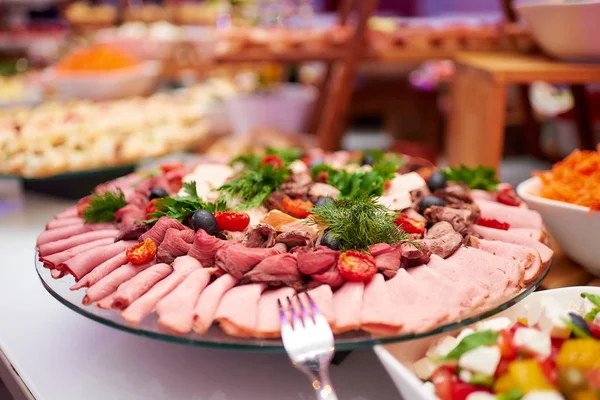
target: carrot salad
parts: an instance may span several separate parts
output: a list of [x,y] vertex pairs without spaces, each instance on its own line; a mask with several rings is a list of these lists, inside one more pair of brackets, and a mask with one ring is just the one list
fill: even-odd
[[565,202],[591,208],[590,211],[600,211],[600,144],[597,151],[584,151],[576,150],[562,161],[554,165],[551,171],[545,171],[534,174],[542,180],[543,185],[540,196],[546,198]]
[[139,64],[139,60],[132,56],[110,45],[96,45],[80,49],[64,57],[56,66],[57,70],[66,72],[69,71],[103,71],[116,70],[131,67]]

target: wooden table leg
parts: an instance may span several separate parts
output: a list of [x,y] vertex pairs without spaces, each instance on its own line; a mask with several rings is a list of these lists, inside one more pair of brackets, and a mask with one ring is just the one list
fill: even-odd
[[458,166],[462,164],[472,167],[482,165],[499,168],[503,154],[507,88],[505,84],[492,81],[488,76],[459,66],[454,76],[451,86],[451,98],[452,102],[446,138],[446,151],[447,161],[450,166]]
[[574,109],[575,117],[580,144],[580,148],[586,150],[595,150],[595,142],[593,129],[589,115],[588,104],[584,85],[570,85],[574,100]]

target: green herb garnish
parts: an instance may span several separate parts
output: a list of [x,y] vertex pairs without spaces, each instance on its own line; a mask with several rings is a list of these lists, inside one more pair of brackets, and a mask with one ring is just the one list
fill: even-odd
[[500,332],[496,332],[488,330],[481,331],[476,332],[463,338],[459,344],[444,357],[442,357],[437,361],[445,361],[458,359],[467,352],[481,346],[494,345],[497,341]]
[[118,192],[106,192],[102,194],[96,194],[92,195],[89,205],[83,210],[83,217],[86,223],[112,222],[115,218],[115,212],[121,208],[127,205],[123,192],[119,190]]
[[343,170],[336,170],[330,166],[325,164],[321,164],[314,166],[311,170],[312,180],[316,180],[319,174],[326,171],[328,176],[327,182],[342,192],[337,197],[343,199],[356,198],[359,194],[363,194],[368,197],[379,196],[383,194],[385,182],[384,177],[377,171],[358,171],[350,172]]
[[579,295],[583,298],[587,299],[595,305],[595,307],[585,315],[584,319],[588,321],[593,322],[598,314],[600,313],[600,296],[589,293],[582,293]]
[[281,158],[285,165],[289,165],[294,161],[300,159],[302,155],[302,150],[295,148],[267,148],[265,152],[266,155],[275,155]]
[[229,165],[234,166],[237,164],[242,164],[245,169],[258,170],[260,167],[260,165],[263,157],[257,154],[249,153],[251,154],[244,154],[236,157],[230,161]]
[[[300,158],[302,154],[301,150],[294,148],[267,148],[264,155],[276,155],[281,159],[286,166],[290,164],[294,161]],[[246,154],[238,156],[231,160],[230,165],[231,167],[239,163],[243,165],[245,169],[253,170],[256,171],[260,169],[262,160],[265,156],[254,153]]]
[[525,395],[517,388],[515,388],[509,391],[510,392],[496,394],[497,400],[519,400]]
[[311,210],[312,216],[308,223],[324,225],[329,228],[328,232],[331,237],[339,240],[341,250],[366,250],[370,245],[378,243],[396,243],[407,239],[407,234],[394,223],[395,214],[382,205],[377,203],[375,199],[363,193],[349,199],[341,199],[334,202],[328,202]]
[[236,208],[240,210],[245,210],[261,206],[267,200],[271,193],[279,189],[289,176],[289,170],[286,168],[275,168],[272,164],[267,164],[255,170],[244,170],[239,177],[223,185],[217,190],[221,192],[222,201],[238,198],[243,200]]
[[469,168],[464,165],[457,169],[455,168],[448,168],[441,171],[447,180],[456,182],[463,183],[471,189],[478,189],[490,191],[497,191],[496,187],[500,182],[495,177],[496,172],[494,168],[488,167],[478,166],[474,168]]

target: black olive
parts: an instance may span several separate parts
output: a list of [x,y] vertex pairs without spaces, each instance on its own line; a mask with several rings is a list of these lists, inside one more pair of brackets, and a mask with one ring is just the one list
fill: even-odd
[[376,162],[375,157],[371,154],[365,154],[363,157],[362,161],[362,165],[372,165]]
[[316,158],[312,160],[309,165],[309,168],[312,168],[318,165],[324,164],[324,160],[321,158]]
[[419,213],[423,215],[426,209],[432,206],[440,206],[442,207],[446,205],[446,204],[443,200],[438,197],[434,196],[425,196],[421,201],[419,204]]
[[331,204],[335,205],[335,201],[333,198],[326,196],[324,197],[319,197],[314,204],[314,206],[323,206],[327,204]]
[[442,173],[438,171],[439,172],[434,172],[429,178],[427,181],[427,185],[428,187],[431,192],[435,192],[436,190],[443,189],[447,187],[447,182],[445,177]]
[[322,237],[321,244],[328,247],[333,250],[338,250],[340,245],[339,240],[329,233],[331,232],[326,232],[324,236]]
[[592,337],[591,332],[587,323],[581,316],[575,313],[571,312],[569,312],[569,316],[574,326],[575,326],[581,330],[581,332],[574,332],[575,336],[582,337],[580,336],[588,337]]
[[217,222],[213,214],[206,210],[199,210],[193,214],[192,219],[192,225],[194,230],[197,231],[200,229],[202,229],[212,236],[216,236],[219,231]]
[[155,188],[151,189],[149,197],[150,200],[159,198],[163,198],[169,196],[168,192],[165,190],[161,188]]

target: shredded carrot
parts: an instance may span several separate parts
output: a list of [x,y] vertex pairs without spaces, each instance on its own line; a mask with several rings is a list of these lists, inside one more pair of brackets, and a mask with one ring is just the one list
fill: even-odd
[[600,145],[598,145],[597,151],[584,151],[576,150],[562,161],[554,165],[551,171],[538,172],[534,174],[542,180],[543,185],[540,195],[545,198],[561,201],[590,208],[590,212],[595,211],[600,211]]
[[99,71],[116,70],[131,67],[139,64],[139,60],[132,56],[110,45],[96,45],[80,49],[64,57],[56,66],[57,70],[65,72],[68,71]]

